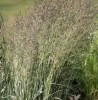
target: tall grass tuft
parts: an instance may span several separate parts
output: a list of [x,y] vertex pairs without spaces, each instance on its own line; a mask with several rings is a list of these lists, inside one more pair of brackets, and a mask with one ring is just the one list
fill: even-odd
[[[81,100],[85,100],[90,91],[89,84],[87,84],[88,80],[86,79],[87,67],[84,66],[85,61],[87,58],[88,53],[92,39],[92,35],[91,34],[95,29],[94,19],[97,11],[96,6],[93,0],[46,0],[42,0],[35,5],[35,7],[26,10],[26,15],[23,17],[21,13],[15,16],[12,24],[10,25],[6,21],[4,24],[4,28],[2,33],[4,36],[3,43],[4,50],[3,54],[5,59],[3,60],[4,65],[0,68],[3,68],[1,74],[4,76],[0,77],[1,84],[0,88],[1,92],[0,94],[1,100],[5,99],[6,100],[52,100],[59,99],[66,100],[74,97],[80,95]],[[3,82],[4,79],[4,84]]]

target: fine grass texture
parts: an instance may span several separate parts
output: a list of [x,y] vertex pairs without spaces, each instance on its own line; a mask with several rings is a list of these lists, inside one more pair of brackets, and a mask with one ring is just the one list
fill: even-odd
[[98,81],[98,31],[96,31],[95,33],[94,31],[94,36],[91,46],[91,50],[90,48],[89,54],[86,60],[85,61],[85,76],[86,88],[89,99],[90,100],[97,100],[98,98],[98,83],[97,85]]
[[[25,16],[20,13],[14,17],[14,19],[11,25],[5,20],[2,27],[0,35],[1,40],[0,41],[0,100],[94,100],[97,96],[97,87],[98,89],[97,83],[98,79],[96,78],[97,72],[98,74],[97,67],[97,50],[95,42],[92,43],[93,37],[92,33],[96,30],[96,26],[95,21],[97,9],[97,3],[93,0],[42,0],[35,5],[35,7],[28,8],[25,12],[26,12]],[[96,39],[93,40],[96,41]]]

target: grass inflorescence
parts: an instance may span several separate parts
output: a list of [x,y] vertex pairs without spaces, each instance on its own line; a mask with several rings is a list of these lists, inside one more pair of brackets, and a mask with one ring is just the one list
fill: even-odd
[[[42,0],[35,5],[35,7],[26,10],[25,16],[20,13],[14,17],[14,19],[11,25],[8,24],[7,21],[4,22],[3,29],[1,29],[2,37],[2,42],[0,39],[0,51],[0,55],[3,59],[0,66],[0,96],[1,100],[75,100],[93,100],[97,95],[97,87],[98,89],[97,83],[98,79],[96,78],[97,72],[98,74],[97,67],[97,48],[96,43],[91,41],[94,41],[92,33],[96,30],[96,26],[94,20],[96,16],[97,7],[94,0],[55,0]],[[94,80],[93,82],[93,78],[95,78]]]

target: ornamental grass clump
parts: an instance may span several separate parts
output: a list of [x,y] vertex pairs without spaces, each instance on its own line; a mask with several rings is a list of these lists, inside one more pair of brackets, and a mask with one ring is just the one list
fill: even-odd
[[[7,73],[9,73],[4,77],[9,77],[9,80],[8,80],[6,85],[3,83],[1,88],[8,87],[2,91],[5,94],[1,94],[1,98],[6,97],[6,99],[19,100],[53,100],[56,98],[64,100],[66,99],[72,98],[78,94],[79,94],[81,99],[85,100],[86,96],[86,84],[84,81],[85,73],[84,68],[84,63],[89,50],[91,41],[92,40],[92,36],[91,34],[95,29],[94,19],[96,14],[96,8],[93,0],[57,0],[42,0],[39,4],[39,1],[35,6],[35,7],[27,9],[26,12],[25,17],[20,14],[16,15],[13,21],[13,25],[7,26],[7,25],[6,21],[4,24],[5,29],[3,30],[3,34],[5,34],[5,38],[6,42],[5,47],[6,47],[5,56],[6,65],[5,69],[9,69]],[[84,97],[81,95],[85,95]],[[8,27],[7,29],[5,28]]]

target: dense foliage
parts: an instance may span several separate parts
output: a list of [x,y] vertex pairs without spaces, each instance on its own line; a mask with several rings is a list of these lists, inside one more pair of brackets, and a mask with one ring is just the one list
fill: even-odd
[[0,96],[1,100],[75,100],[94,100],[97,96],[97,90],[98,88],[97,83],[98,79],[96,78],[98,73],[97,68],[97,57],[98,53],[97,48],[94,41],[97,41],[92,37],[96,34],[91,34],[97,29],[95,22],[97,9],[97,5],[96,1],[92,0],[42,0],[36,4],[35,7],[27,9],[25,16],[20,13],[16,15],[11,25],[5,21],[0,33],[1,37],[0,43],[0,64],[1,62],[0,69]]

